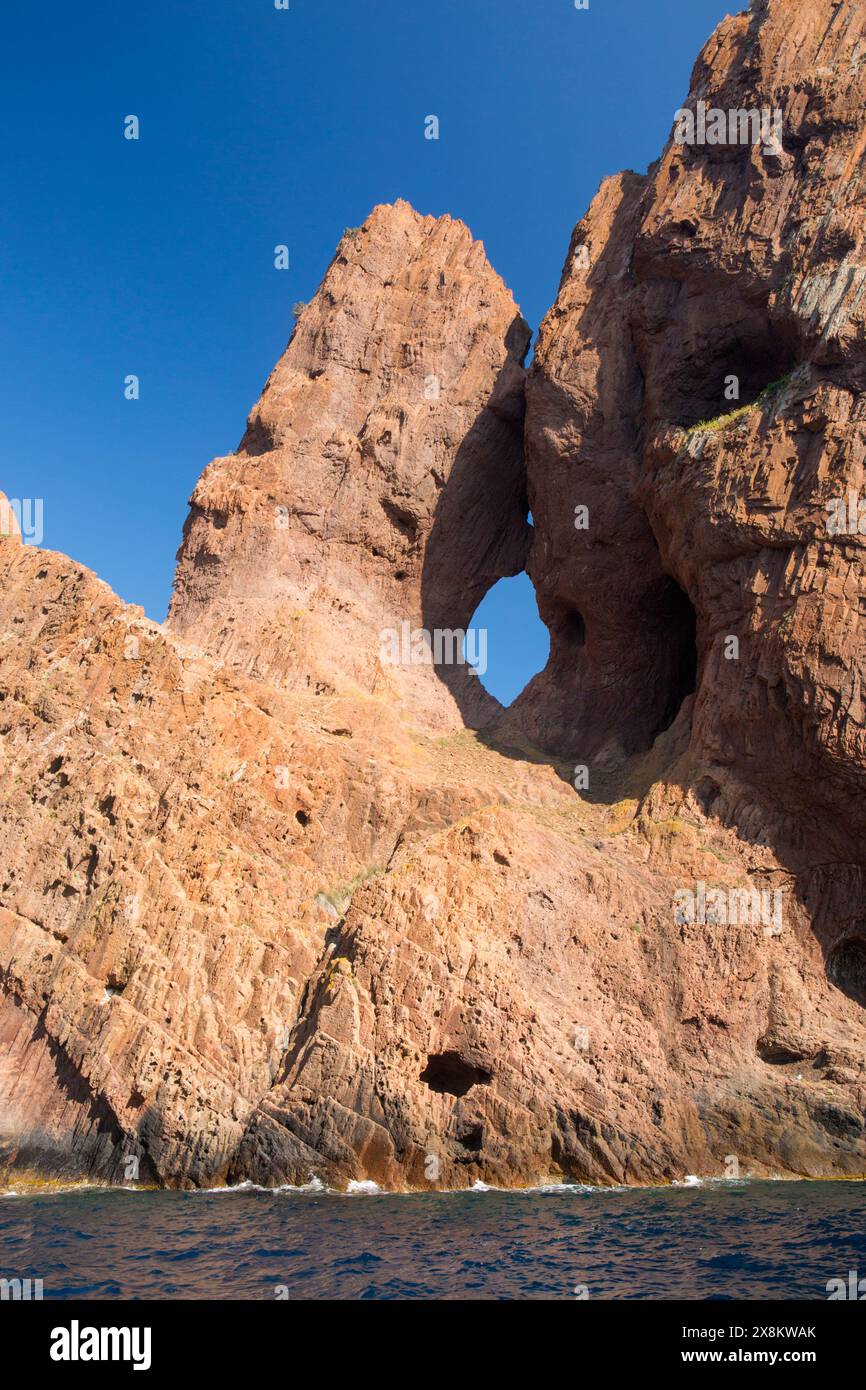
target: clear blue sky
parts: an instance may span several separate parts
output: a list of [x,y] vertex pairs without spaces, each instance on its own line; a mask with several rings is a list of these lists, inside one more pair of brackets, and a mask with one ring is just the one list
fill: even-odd
[[[0,220],[3,308],[0,318],[0,400],[4,440],[0,486],[9,496],[44,498],[44,545],[73,555],[158,620],[165,613],[187,497],[207,461],[236,447],[250,408],[289,336],[291,304],[311,298],[344,227],[361,223],[374,204],[403,196],[424,213],[450,213],[468,222],[535,329],[554,296],[570,232],[605,175],[626,167],[643,170],[664,145],[699,49],[721,17],[738,6],[718,0],[590,0],[589,11],[576,11],[573,0],[291,0],[289,11],[277,11],[272,0],[151,0],[135,5],[47,0],[4,8],[0,38],[0,109],[4,173]],[[489,598],[490,687],[509,700],[544,660],[528,580],[503,589],[523,599]],[[122,380],[130,372],[141,377],[141,400],[125,401]],[[139,142],[123,139],[123,118],[132,112],[141,118]],[[274,270],[275,244],[290,247],[291,270]],[[427,114],[441,118],[440,141],[422,138]]]

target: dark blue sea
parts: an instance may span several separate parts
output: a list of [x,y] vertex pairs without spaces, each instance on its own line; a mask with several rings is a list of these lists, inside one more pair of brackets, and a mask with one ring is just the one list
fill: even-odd
[[342,1195],[321,1190],[253,1189],[179,1193],[93,1188],[0,1197],[0,1277],[42,1278],[45,1299],[576,1299],[746,1299],[827,1300],[827,1282],[866,1269],[865,1186],[855,1182],[762,1182],[744,1181],[655,1189],[605,1190],[565,1187],[515,1193],[491,1190],[394,1196],[369,1190]]

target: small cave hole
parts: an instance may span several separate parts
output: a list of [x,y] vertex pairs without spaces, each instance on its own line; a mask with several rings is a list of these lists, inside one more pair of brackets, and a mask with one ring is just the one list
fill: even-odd
[[63,756],[58,756],[49,764],[48,771],[49,775],[59,775],[58,779],[61,787],[65,788],[69,783],[69,778],[66,773],[61,771],[64,761]]
[[[797,366],[795,343],[787,342],[766,324],[757,324],[744,331],[741,325],[720,326],[718,346],[711,361],[695,353],[690,367],[671,389],[677,394],[674,415],[686,429],[713,423],[723,424],[725,417],[769,397],[789,379]],[[737,389],[732,395],[734,381]]]
[[586,642],[586,626],[582,615],[576,610],[571,610],[566,616],[563,627],[563,635],[570,644],[576,647],[583,647]]
[[468,1155],[476,1155],[481,1152],[483,1145],[483,1127],[480,1123],[466,1127],[457,1134],[457,1142]]
[[441,1053],[429,1055],[426,1066],[419,1079],[432,1091],[436,1093],[462,1097],[476,1084],[488,1085],[492,1078],[492,1072],[482,1067],[473,1064],[462,1057],[458,1051],[450,1050]]
[[310,822],[310,815],[302,809],[296,811],[295,817],[297,822],[303,827],[307,827]]
[[826,974],[829,982],[862,1007],[866,1007],[866,936],[849,936],[836,944],[829,953],[826,963]]
[[758,1040],[756,1050],[760,1059],[768,1065],[785,1065],[802,1062],[806,1058],[806,1054],[796,1048],[788,1046],[784,1041],[765,1035]]
[[664,594],[661,618],[665,637],[665,651],[667,655],[667,669],[665,673],[665,698],[658,724],[653,733],[653,739],[673,724],[685,699],[696,691],[697,684],[698,662],[696,613],[687,595],[673,579],[669,578]]
[[[381,498],[380,504],[386,516],[396,530],[409,542],[414,543],[417,537],[419,522],[419,518],[405,506],[399,502],[389,498]],[[387,442],[391,439],[389,434],[387,439],[383,438],[382,442]]]

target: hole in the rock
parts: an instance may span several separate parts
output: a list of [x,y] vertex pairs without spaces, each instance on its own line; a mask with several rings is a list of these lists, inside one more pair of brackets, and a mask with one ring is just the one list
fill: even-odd
[[[672,392],[673,416],[685,428],[720,420],[740,409],[752,405],[767,391],[786,381],[797,367],[797,349],[793,342],[785,341],[778,329],[765,325],[745,326],[740,322],[720,326],[712,356],[696,350],[689,355],[689,370],[669,383]],[[706,304],[705,312],[711,316],[714,307]]]
[[480,1123],[468,1127],[457,1134],[457,1143],[469,1154],[477,1154],[481,1152],[483,1145],[483,1127]]
[[563,633],[567,641],[574,646],[584,646],[586,641],[586,626],[582,615],[576,610],[572,610],[567,615],[564,622]]
[[761,1060],[770,1065],[785,1065],[797,1062],[801,1062],[808,1056],[804,1052],[788,1045],[780,1040],[764,1036],[757,1041],[757,1053]]
[[866,1007],[866,936],[849,936],[836,944],[829,953],[826,964],[827,980],[859,1005]]
[[380,502],[383,510],[393,525],[409,541],[414,542],[417,536],[418,518],[410,510],[394,500],[384,497]]
[[696,690],[698,661],[696,613],[685,593],[673,579],[669,579],[663,599],[662,620],[668,664],[666,676],[666,699],[658,725],[653,732],[653,738],[665,731],[674,721],[685,699]]
[[306,811],[299,809],[296,813],[296,820],[302,827],[306,827],[310,821],[310,816]]
[[510,705],[534,676],[547,665],[550,648],[549,632],[539,616],[534,588],[526,572],[514,577],[501,579],[490,589],[476,610],[469,625],[471,636],[464,645],[465,656],[475,665],[482,686],[505,706]]
[[427,1085],[430,1090],[439,1093],[462,1097],[476,1084],[489,1084],[492,1078],[491,1072],[466,1060],[456,1051],[451,1050],[436,1054],[429,1054],[426,1066],[419,1079]]

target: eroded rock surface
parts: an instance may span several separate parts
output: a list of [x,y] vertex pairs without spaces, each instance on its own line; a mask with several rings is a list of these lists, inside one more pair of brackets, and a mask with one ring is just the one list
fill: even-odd
[[[167,1183],[375,1181],[391,1186],[666,1181],[694,1173],[866,1174],[866,911],[864,907],[863,536],[827,533],[828,503],[864,486],[864,14],[854,0],[770,0],[722,24],[697,63],[687,104],[781,109],[782,148],[671,145],[650,173],[608,179],[577,230],[525,384],[526,325],[467,228],[396,204],[347,237],[252,413],[239,452],[208,467],[192,499],[169,623],[158,627],[75,563],[0,534],[0,1140],[5,1168]],[[383,628],[463,628],[491,583],[525,565],[553,639],[549,665],[505,715],[466,669],[384,663]],[[589,787],[573,789],[576,762],[588,771]],[[740,401],[725,400],[730,375],[739,377]]]

